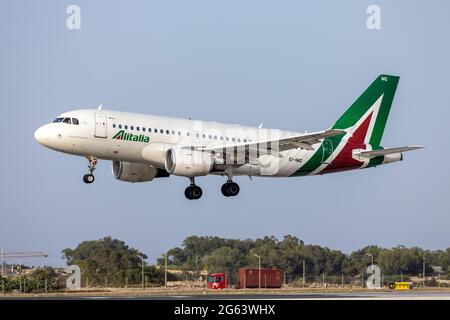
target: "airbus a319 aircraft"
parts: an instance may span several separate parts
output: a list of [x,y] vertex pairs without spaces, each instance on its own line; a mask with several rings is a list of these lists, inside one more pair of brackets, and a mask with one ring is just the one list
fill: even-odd
[[382,148],[381,140],[398,83],[400,77],[381,74],[329,129],[311,133],[304,133],[218,123],[106,110],[101,108],[76,110],[63,113],[52,122],[41,127],[35,132],[35,139],[41,144],[51,149],[69,154],[86,157],[88,161],[88,172],[82,179],[88,184],[94,182],[94,171],[99,159],[112,160],[112,172],[116,179],[128,182],[142,182],[174,175],[190,178],[190,184],[185,191],[186,198],[193,200],[202,197],[202,190],[195,182],[196,177],[212,174],[228,177],[221,189],[224,196],[233,197],[239,193],[240,188],[232,179],[236,176],[251,176],[286,177],[317,175],[371,167],[403,160],[402,153],[423,147],[416,145],[392,148]]

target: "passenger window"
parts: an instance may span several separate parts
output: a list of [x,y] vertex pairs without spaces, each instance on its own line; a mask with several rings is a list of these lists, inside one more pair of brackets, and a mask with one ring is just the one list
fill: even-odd
[[124,128],[127,129],[128,129],[128,125],[125,125]]
[[201,136],[204,138],[206,138],[206,135],[204,134]]
[[175,135],[175,131],[173,130],[172,129],[172,134]]
[[246,142],[247,142],[245,138],[243,141]]
[[178,130],[178,135],[181,136],[181,132],[179,131]]
[[120,124],[118,125],[119,129],[122,129],[122,125]]
[[238,142],[241,142],[241,140],[242,139],[238,138]]
[[53,122],[53,123],[57,123],[62,122],[63,118],[56,118]]
[[220,136],[220,140],[223,140],[223,136]]
[[229,141],[229,137],[226,137],[226,141]]
[[212,136],[210,135],[207,137],[210,139],[212,139]]
[[113,124],[112,127],[115,128],[116,128],[116,124]]
[[170,133],[169,130],[166,130],[166,134],[169,134]]
[[144,128],[143,126],[142,131],[145,132],[146,130],[145,126]]
[[63,123],[71,124],[71,119],[69,118],[64,118]]
[[232,138],[232,142],[235,142],[235,138]]
[[134,130],[134,126],[130,126],[130,129],[133,130]]
[[148,128],[148,132],[152,132],[152,129],[150,128]]
[[217,136],[214,136],[214,139],[217,140]]
[[164,132],[164,130],[162,129],[160,129],[160,133],[163,134]]
[[140,128],[138,127],[135,128],[137,129],[135,130],[140,131]]
[[187,136],[190,136],[190,134],[191,133],[187,132]]
[[79,123],[78,119],[74,118],[72,118],[72,124],[77,125],[79,125]]

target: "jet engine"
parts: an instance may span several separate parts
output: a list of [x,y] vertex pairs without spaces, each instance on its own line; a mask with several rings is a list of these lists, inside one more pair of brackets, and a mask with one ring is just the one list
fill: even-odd
[[119,180],[129,182],[141,182],[150,181],[155,178],[162,177],[167,177],[170,175],[164,170],[158,169],[150,165],[143,164],[139,163],[135,163],[116,161],[112,161],[112,172],[114,177]]
[[201,176],[206,175],[210,173],[213,167],[214,161],[211,153],[188,149],[178,148],[173,148],[168,150],[165,154],[165,168],[168,173],[180,176],[192,177],[197,176]]

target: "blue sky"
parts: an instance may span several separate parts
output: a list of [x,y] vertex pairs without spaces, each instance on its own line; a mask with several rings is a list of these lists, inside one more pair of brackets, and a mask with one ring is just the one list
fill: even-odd
[[[136,1],[0,1],[0,105],[2,112],[0,165],[2,169],[0,213],[0,243],[9,251],[44,251],[50,253],[50,258],[24,261],[29,264],[63,265],[60,251],[84,241],[111,235],[148,254],[151,262],[164,251],[179,244],[188,235],[214,235],[233,238],[250,238],[293,234],[305,241],[348,252],[372,244],[388,247],[400,244],[434,249],[450,247],[450,170],[446,163],[450,156],[448,122],[450,118],[449,1],[374,1],[212,1],[208,0]],[[100,161],[94,185],[85,185],[81,179],[87,164],[84,159],[50,151],[34,142],[33,131],[60,113],[75,108],[93,108],[100,104],[110,109],[254,125],[292,130],[321,130],[329,127],[369,84],[380,73],[401,75],[400,82],[382,142],[385,147],[413,144],[426,144],[426,149],[406,154],[405,161],[377,168],[317,177],[279,179],[237,178],[242,190],[237,199],[224,198],[219,191],[224,179],[217,177],[198,178],[205,195],[200,201],[187,201],[182,194],[189,180],[178,176],[142,184],[128,184],[113,179],[108,161]],[[368,31],[366,8],[375,3],[381,8],[381,30]],[[81,7],[81,30],[68,30],[66,9],[72,3]]]

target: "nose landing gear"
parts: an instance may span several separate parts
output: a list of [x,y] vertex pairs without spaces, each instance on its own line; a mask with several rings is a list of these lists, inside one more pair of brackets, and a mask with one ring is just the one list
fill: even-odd
[[202,194],[202,189],[198,186],[195,183],[195,181],[193,177],[191,178],[189,178],[191,183],[185,190],[185,195],[187,199],[192,200],[196,200],[201,198]]
[[96,157],[90,156],[86,156],[86,159],[87,157],[89,163],[88,166],[88,174],[86,174],[83,176],[83,180],[86,184],[90,184],[94,182],[95,178],[93,174],[93,172],[96,168],[96,164],[98,163],[98,159]]

